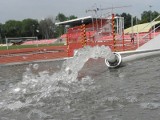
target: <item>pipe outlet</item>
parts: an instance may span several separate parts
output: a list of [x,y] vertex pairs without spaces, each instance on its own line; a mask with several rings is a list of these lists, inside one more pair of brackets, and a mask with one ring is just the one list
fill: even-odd
[[118,53],[112,53],[111,57],[112,55],[112,58],[109,57],[105,59],[105,64],[110,68],[114,68],[119,67],[122,61],[122,58],[120,54]]

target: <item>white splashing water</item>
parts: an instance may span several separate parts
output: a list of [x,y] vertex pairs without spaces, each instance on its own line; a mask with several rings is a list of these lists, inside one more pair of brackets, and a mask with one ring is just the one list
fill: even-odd
[[64,69],[66,73],[67,71],[67,75],[70,75],[68,76],[70,80],[71,81],[75,81],[77,77],[78,73],[78,71],[80,71],[84,65],[88,60],[89,58],[93,58],[96,59],[100,57],[105,58],[107,58],[111,52],[112,51],[108,48],[110,47],[100,46],[102,47],[97,46],[93,47],[94,48],[87,46],[82,49],[78,49],[80,50],[75,51],[74,57],[71,59],[67,60],[64,64],[62,68],[62,72]]
[[[5,108],[11,108],[12,110],[20,108],[25,106],[29,106],[36,103],[37,104],[42,99],[44,99],[51,96],[60,96],[66,98],[64,97],[71,93],[70,92],[71,88],[74,92],[84,91],[86,89],[85,88],[82,84],[90,84],[90,90],[96,88],[92,85],[93,81],[90,77],[83,78],[85,79],[81,81],[82,85],[78,83],[77,80],[78,73],[82,68],[84,65],[88,60],[88,59],[92,58],[96,59],[100,57],[105,58],[107,58],[111,52],[111,50],[107,47],[103,46],[99,47],[100,46],[91,47],[87,46],[83,48],[76,51],[74,57],[70,59],[66,60],[62,66],[60,71],[50,76],[47,71],[40,72],[39,75],[33,75],[31,71],[31,67],[37,69],[38,69],[38,65],[30,65],[27,69],[26,67],[26,71],[23,76],[23,80],[18,83],[15,87],[16,88],[11,89],[9,93],[8,101],[5,105],[4,103]],[[18,107],[17,104],[17,102],[18,103]]]

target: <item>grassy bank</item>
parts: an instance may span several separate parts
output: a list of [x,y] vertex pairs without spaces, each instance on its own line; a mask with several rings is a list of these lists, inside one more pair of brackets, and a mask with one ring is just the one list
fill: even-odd
[[[8,46],[8,50],[15,49],[29,48],[41,47],[54,46],[61,46],[65,44],[63,43],[56,43],[54,44],[46,44],[32,45],[18,45]],[[7,50],[7,46],[0,46],[0,50]]]

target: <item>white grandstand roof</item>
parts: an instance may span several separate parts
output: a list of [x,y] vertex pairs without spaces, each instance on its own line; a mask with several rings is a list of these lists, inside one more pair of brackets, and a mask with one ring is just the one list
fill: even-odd
[[80,25],[84,23],[85,24],[91,23],[93,20],[100,19],[106,19],[104,18],[97,18],[90,16],[86,16],[88,17],[84,17],[70,20],[62,22],[55,23],[55,25],[74,25],[72,26],[76,25]]

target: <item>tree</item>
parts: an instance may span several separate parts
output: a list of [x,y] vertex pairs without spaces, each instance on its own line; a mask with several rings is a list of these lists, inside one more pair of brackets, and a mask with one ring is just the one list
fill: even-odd
[[[141,21],[139,22],[144,23],[150,22],[157,17],[159,16],[157,15],[160,15],[159,13],[155,11],[153,13],[150,9],[150,11],[144,11],[141,15]],[[156,19],[159,20],[160,20],[160,19]]]
[[[64,34],[65,28],[64,26],[58,25],[60,26],[56,26],[56,36],[58,37],[63,34]],[[56,21],[58,22],[62,22],[67,20],[68,19],[64,14],[60,13],[56,16]]]
[[22,26],[21,21],[11,20],[10,20],[6,22],[3,29],[4,29],[5,32],[7,37],[20,37],[21,35],[21,30]]
[[64,14],[60,13],[56,16],[56,21],[61,22],[68,20],[67,19],[67,18]]
[[3,32],[3,24],[0,23],[0,40],[2,38]]
[[38,29],[39,25],[38,21],[34,19],[24,19],[22,22],[22,35],[23,37],[27,37],[30,36],[28,37],[32,36],[36,36],[37,34]]
[[54,19],[50,17],[51,18],[47,18],[43,20],[41,20],[39,24],[40,32],[42,34],[42,38],[49,39],[50,38],[54,38],[55,36],[55,20]]
[[3,33],[2,32],[3,28],[3,24],[0,23],[0,44],[4,43],[2,41],[2,37]]
[[131,26],[131,18],[132,16],[131,15],[126,13],[123,13],[119,16],[124,17],[124,28],[127,28]]
[[[153,12],[152,13],[152,17],[153,19],[157,18],[160,14],[160,13],[159,13],[155,11]],[[156,20],[160,20],[160,18],[159,18]]]
[[135,16],[130,15],[132,14],[127,13],[123,13],[119,15],[117,14],[119,16],[124,17],[124,27],[125,29],[129,27],[131,27],[132,23],[132,18],[133,20],[133,26],[139,23],[140,20]]
[[76,19],[77,17],[73,15],[72,15],[68,17],[68,20]]
[[[64,14],[60,13],[56,16],[56,21],[58,22],[62,22],[68,20],[76,19],[77,17],[73,15],[72,15],[68,17],[67,18]],[[55,31],[56,31],[55,36],[58,37],[63,34],[65,33],[65,27],[60,25],[58,26],[56,26]]]

